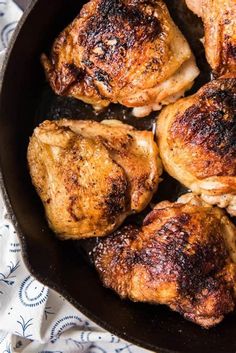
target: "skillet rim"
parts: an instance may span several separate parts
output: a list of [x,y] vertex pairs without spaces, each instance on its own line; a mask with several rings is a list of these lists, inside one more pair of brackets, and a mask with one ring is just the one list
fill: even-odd
[[[43,277],[33,268],[31,266],[27,249],[27,242],[24,234],[19,225],[11,204],[9,195],[6,188],[7,182],[3,176],[2,169],[3,171],[1,160],[0,161],[0,191],[3,197],[3,202],[7,212],[8,218],[11,222],[16,230],[16,233],[20,243],[22,252],[22,259],[24,264],[31,275],[44,285],[62,295],[69,303],[97,325],[118,337],[142,348],[160,353],[180,353],[179,351],[171,350],[154,346],[153,345],[133,337],[123,332],[112,327],[109,323],[105,322],[87,309],[68,293],[68,292],[48,278]],[[0,74],[0,100],[2,96],[2,92],[5,80],[5,75],[14,46],[26,21],[37,4],[40,0],[31,0],[22,15],[12,36],[9,44],[6,50]]]

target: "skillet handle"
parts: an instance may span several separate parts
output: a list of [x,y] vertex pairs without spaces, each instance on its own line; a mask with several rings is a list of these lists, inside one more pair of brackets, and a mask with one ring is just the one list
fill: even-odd
[[27,9],[26,8],[30,2],[30,0],[14,0],[15,3],[23,10]]

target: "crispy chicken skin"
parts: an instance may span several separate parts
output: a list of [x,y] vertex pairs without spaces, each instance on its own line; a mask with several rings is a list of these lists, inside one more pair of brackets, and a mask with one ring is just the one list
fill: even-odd
[[103,122],[71,120],[62,119],[58,121],[46,121],[36,128],[29,144],[28,151],[28,163],[33,183],[44,204],[48,221],[51,227],[63,239],[71,238],[75,239],[107,235],[119,226],[129,214],[142,211],[146,207],[157,188],[159,177],[162,171],[161,163],[158,157],[158,150],[151,132],[137,130],[118,121],[112,120]]
[[205,85],[194,95],[180,100],[174,104],[170,105],[163,110],[158,118],[157,136],[160,153],[164,167],[168,173],[194,192],[200,195],[207,202],[211,204],[216,204],[220,207],[226,207],[229,213],[236,216],[236,77],[224,76]]
[[186,0],[188,7],[200,17],[201,17],[204,23],[205,31],[205,46],[207,59],[213,70],[220,75],[230,72],[236,72],[236,0]]
[[174,204],[167,201],[159,203],[145,219],[141,228],[130,226],[124,227],[105,239],[102,239],[94,250],[94,257],[95,265],[105,286],[113,289],[123,298],[129,298],[134,301],[148,302],[154,304],[163,304],[180,313],[187,319],[206,328],[213,326],[220,322],[226,314],[232,311],[235,306],[235,275],[236,266],[234,262],[236,253],[236,228],[229,220],[223,211],[208,205],[201,201],[198,197],[188,194],[187,198],[183,198]]
[[59,36],[54,43],[50,58],[43,55],[42,60],[47,76],[53,90],[60,95],[71,96],[93,105],[96,110],[106,107],[111,103],[119,103],[129,107],[134,107],[134,114],[139,117],[148,115],[151,111],[160,109],[160,104],[165,104],[182,96],[186,89],[190,88],[198,72],[193,55],[187,42],[173,22],[163,1],[159,0],[90,0],[82,9],[78,16]]

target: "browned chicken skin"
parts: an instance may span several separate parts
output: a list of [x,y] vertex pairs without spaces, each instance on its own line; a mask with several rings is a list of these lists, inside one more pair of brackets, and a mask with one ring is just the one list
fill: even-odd
[[236,0],[186,0],[188,7],[200,17],[201,17],[204,23],[205,31],[205,44],[206,54],[208,61],[215,73],[221,75],[229,72],[236,73]]
[[168,173],[194,192],[200,195],[207,202],[211,204],[216,204],[220,207],[226,207],[229,213],[236,216],[236,76],[229,76],[229,75],[213,81],[207,84],[203,87],[194,95],[180,100],[174,104],[170,105],[163,110],[158,118],[157,138],[161,156],[164,166]]
[[170,17],[167,7],[162,0],[90,0],[82,9],[77,18],[57,38],[52,49],[51,57],[42,56],[42,60],[47,76],[52,88],[57,94],[71,96],[93,105],[97,110],[107,106],[111,103],[119,103],[129,107],[134,107],[134,115],[141,117],[147,115],[153,110],[160,110],[160,104],[166,104],[170,101],[174,101],[184,93],[186,89],[190,88],[199,72],[188,44],[183,36]]
[[60,237],[76,239],[97,236],[103,236],[110,233],[120,225],[129,214],[142,211],[150,201],[153,194],[156,190],[162,169],[158,154],[158,150],[151,132],[134,130],[131,126],[123,124],[118,121],[112,120],[102,122],[71,120],[62,119],[58,121],[46,121],[36,128],[30,142],[28,150],[28,162],[33,183],[43,202],[48,220],[51,227]]
[[226,314],[232,311],[235,306],[235,300],[236,248],[235,244],[236,236],[236,229],[221,209],[215,208],[204,203],[195,196],[190,194],[175,203],[166,201],[157,205],[144,221],[140,229],[134,226],[127,226],[101,241],[94,251],[95,265],[105,286],[113,289],[123,298],[156,304],[166,304],[172,309],[179,312],[186,318],[206,328],[213,326],[220,322]]

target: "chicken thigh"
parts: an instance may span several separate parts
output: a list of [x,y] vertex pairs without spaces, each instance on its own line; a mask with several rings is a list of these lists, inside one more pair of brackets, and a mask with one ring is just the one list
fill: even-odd
[[153,110],[159,110],[162,104],[167,104],[174,101],[190,88],[199,72],[196,66],[194,57],[187,42],[172,20],[166,6],[162,0],[90,0],[82,9],[78,16],[57,38],[52,49],[50,59],[43,54],[42,61],[51,87],[59,95],[71,96],[93,105],[98,110],[106,107],[111,103],[117,103],[134,108],[134,114],[138,117],[146,116]]
[[212,68],[217,74],[222,75],[229,72],[236,73],[236,0],[186,0],[188,7],[200,17],[201,17],[204,23],[205,31],[205,40],[204,38],[207,59]]
[[158,157],[158,150],[151,132],[136,130],[132,127],[113,120],[100,123],[93,121],[80,121],[63,119],[58,121],[46,121],[36,128],[30,142],[28,150],[28,163],[33,183],[43,202],[48,220],[51,227],[61,238],[71,238],[76,239],[97,236],[103,236],[110,233],[120,225],[129,214],[142,211],[146,207],[157,188],[160,175],[162,171],[161,163]]
[[133,226],[126,226],[107,238],[101,240],[93,252],[95,265],[105,286],[113,289],[123,298],[129,298],[134,301],[148,302],[154,304],[163,304],[180,313],[187,319],[206,328],[213,326],[220,322],[226,314],[232,311],[235,307],[236,251],[236,229],[221,209],[207,205],[198,198],[189,193],[186,198],[180,199],[176,204],[167,201],[159,203],[145,219],[141,228]]
[[224,76],[205,85],[194,95],[180,100],[174,104],[170,105],[164,109],[158,117],[157,134],[161,157],[165,168],[169,174],[194,192],[200,195],[207,202],[211,204],[216,204],[220,207],[226,207],[228,212],[232,215],[236,216],[236,76]]

